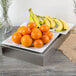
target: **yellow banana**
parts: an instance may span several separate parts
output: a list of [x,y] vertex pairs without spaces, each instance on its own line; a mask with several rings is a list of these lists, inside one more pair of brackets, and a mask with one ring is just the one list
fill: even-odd
[[40,22],[38,17],[33,13],[31,8],[30,7],[29,12],[30,12],[32,17],[34,21],[37,25],[37,27],[40,27],[39,21]]
[[63,25],[60,20],[59,20],[55,18],[52,19],[56,22],[56,23],[58,26],[56,29],[57,32],[59,32],[63,30]]
[[49,26],[50,29],[50,23],[48,19],[46,18],[43,19],[45,24]]
[[69,28],[69,27],[68,23],[63,20],[60,19],[60,21],[61,21],[63,25],[63,29],[66,30],[70,29]]
[[31,13],[30,12],[30,17],[29,18],[30,22],[34,22],[34,20],[32,16],[31,17]]
[[55,28],[56,24],[51,17],[47,16],[45,16],[50,22],[50,28],[53,28],[51,29]]
[[42,16],[38,16],[40,23],[39,21],[40,25],[44,24],[44,21]]

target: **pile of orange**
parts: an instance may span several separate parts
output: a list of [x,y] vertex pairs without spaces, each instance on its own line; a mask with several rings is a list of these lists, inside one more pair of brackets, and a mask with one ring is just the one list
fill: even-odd
[[39,27],[38,29],[37,26],[34,22],[31,22],[26,25],[28,26],[21,26],[17,29],[17,33],[16,31],[12,36],[12,41],[18,44],[21,44],[26,47],[34,46],[34,47],[38,48],[42,47],[42,46],[50,41],[50,38],[51,40],[53,36],[52,32],[49,32],[49,28],[48,25],[41,25],[40,29]]

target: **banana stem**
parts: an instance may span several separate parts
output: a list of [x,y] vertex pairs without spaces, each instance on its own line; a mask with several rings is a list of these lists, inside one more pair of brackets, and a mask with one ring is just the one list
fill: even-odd
[[30,8],[29,11],[30,12],[33,10]]
[[31,8],[30,7],[29,12],[32,14],[34,14]]

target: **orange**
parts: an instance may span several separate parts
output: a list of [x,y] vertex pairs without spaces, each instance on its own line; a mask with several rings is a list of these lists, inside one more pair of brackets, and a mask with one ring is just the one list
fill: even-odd
[[12,37],[12,41],[19,44],[20,43],[21,43],[22,34],[18,32],[14,32],[16,33],[13,33]]
[[23,31],[23,29],[24,31],[26,27],[25,26],[21,26],[17,29],[17,33],[18,32],[22,33]]
[[32,29],[37,28],[37,27],[36,23],[32,22],[30,22],[27,24],[27,28],[28,26],[32,31]]
[[23,35],[27,35],[31,34],[31,31],[29,27],[22,26],[18,28],[17,32],[23,33],[21,34]]
[[38,39],[42,37],[42,33],[38,28],[34,28],[31,33],[32,40],[33,39]]
[[47,32],[48,37],[51,39],[52,39],[53,35],[53,33],[51,32]]
[[35,40],[33,44],[35,46],[33,47],[39,48],[43,46],[43,41],[39,39],[37,40]]
[[41,24],[40,29],[42,32],[46,32],[49,31],[49,26],[47,25],[42,25]]
[[21,41],[22,45],[28,47],[32,45],[32,37],[31,39],[30,35],[24,35],[21,39]]
[[51,40],[53,36],[53,33],[51,32],[43,32],[43,35],[48,35],[48,36]]
[[49,35],[43,35],[42,38],[41,38],[44,44],[48,43],[50,40],[48,36]]

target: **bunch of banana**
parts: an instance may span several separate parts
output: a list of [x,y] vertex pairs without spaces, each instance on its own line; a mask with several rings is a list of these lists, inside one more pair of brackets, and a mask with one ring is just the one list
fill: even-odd
[[39,27],[43,24],[45,24],[49,26],[49,28],[53,29],[56,25],[56,24],[53,20],[53,19],[48,16],[39,16],[33,13],[31,7],[29,10],[30,15],[29,20],[30,18],[30,22],[34,22],[38,25],[36,26]]
[[[34,22],[38,25],[36,26],[39,27],[44,24],[48,25],[50,29],[52,29],[57,28],[55,29],[58,33],[59,32],[63,30],[68,30],[69,29],[69,25],[68,25],[66,21],[65,23],[65,21],[60,19],[52,18],[49,16],[40,16],[33,13],[31,7],[29,10],[30,15],[29,19],[30,17],[30,22]],[[56,25],[57,25],[57,26],[56,27]]]
[[30,22],[35,22],[37,25],[37,27],[40,27],[40,23],[38,22],[40,22],[38,17],[36,17],[38,16],[33,13],[31,8],[29,9],[30,17]]

